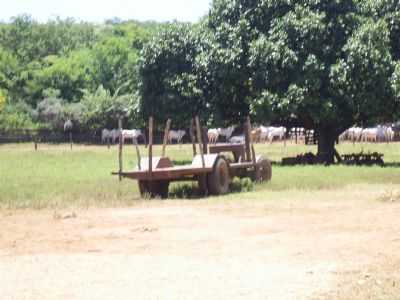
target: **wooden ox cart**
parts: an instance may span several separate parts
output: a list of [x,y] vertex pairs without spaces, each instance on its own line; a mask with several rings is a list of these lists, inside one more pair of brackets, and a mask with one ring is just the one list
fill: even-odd
[[[187,165],[174,166],[171,160],[165,156],[165,150],[170,124],[169,119],[165,130],[163,148],[161,157],[153,157],[152,153],[153,143],[153,119],[150,117],[149,126],[149,138],[148,157],[141,158],[137,147],[138,161],[138,165],[135,170],[126,172],[122,171],[121,162],[120,158],[120,171],[112,174],[122,177],[133,179],[138,181],[139,189],[142,196],[158,197],[165,198],[168,196],[168,190],[170,182],[177,181],[197,181],[200,189],[204,194],[221,195],[229,192],[229,186],[233,177],[249,177],[253,180],[258,182],[270,180],[272,175],[271,165],[269,160],[260,156],[256,156],[250,137],[251,126],[249,118],[245,125],[245,144],[217,144],[208,146],[206,141],[202,137],[202,131],[197,117],[192,122],[191,132],[194,156],[192,163]],[[194,129],[196,127],[197,142],[199,147],[199,154],[197,154],[196,147]],[[226,155],[228,153],[233,153],[233,160]]]

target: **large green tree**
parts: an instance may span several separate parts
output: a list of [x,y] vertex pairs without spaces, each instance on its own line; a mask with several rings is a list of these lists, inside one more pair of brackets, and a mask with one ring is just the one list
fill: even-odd
[[[310,0],[306,1],[274,0],[255,1],[235,0],[215,0],[210,13],[209,27],[216,34],[219,53],[227,53],[228,60],[219,67],[223,74],[234,73],[232,81],[214,76],[214,82],[224,96],[220,97],[225,104],[232,98],[235,107],[242,107],[255,115],[260,121],[269,122],[276,120],[287,121],[293,118],[307,127],[316,129],[319,135],[318,153],[328,164],[334,161],[334,143],[340,133],[355,123],[365,123],[389,119],[397,104],[391,84],[395,67],[397,28],[387,20],[397,20],[397,6],[389,5],[389,1],[375,1],[380,3],[367,5],[362,1],[350,0]],[[375,11],[381,12],[380,7],[385,7],[387,12],[380,14]],[[261,119],[267,115],[271,120]],[[236,115],[245,113],[238,110]]]
[[166,26],[145,46],[141,54],[140,72],[141,84],[140,88],[141,102],[141,110],[145,118],[151,114],[159,120],[165,120],[170,117],[173,121],[173,126],[181,127],[188,126],[191,118],[197,114],[205,119],[208,114],[207,97],[209,92],[207,71],[208,63],[208,58],[207,43],[203,38],[201,29],[194,25],[173,23]]

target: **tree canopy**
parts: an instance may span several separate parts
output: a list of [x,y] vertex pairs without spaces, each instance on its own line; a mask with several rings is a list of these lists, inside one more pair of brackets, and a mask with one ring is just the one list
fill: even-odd
[[[191,117],[198,113],[205,124],[219,126],[240,122],[249,115],[257,122],[265,124],[278,123],[285,125],[295,124],[315,129],[319,135],[319,154],[327,162],[333,162],[334,141],[343,130],[355,124],[367,125],[390,121],[398,117],[400,98],[400,3],[393,0],[214,0],[208,15],[196,24],[178,23],[142,23],[113,19],[101,25],[57,19],[46,23],[39,23],[27,16],[20,16],[0,25],[0,91],[6,100],[0,118],[0,128],[6,111],[9,118],[19,118],[22,113],[24,118],[38,124],[51,123],[41,112],[44,105],[54,109],[59,106],[61,116],[74,116],[81,119],[81,125],[90,128],[116,126],[115,116],[122,114],[133,124],[141,125],[150,114],[161,120],[172,118],[176,127],[186,127]],[[13,122],[20,125],[28,122]]]

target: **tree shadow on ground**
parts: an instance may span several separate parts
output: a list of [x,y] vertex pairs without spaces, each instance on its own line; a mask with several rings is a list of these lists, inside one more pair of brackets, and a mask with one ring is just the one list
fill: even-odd
[[380,167],[378,166],[385,168],[400,168],[400,162],[396,162],[384,163],[383,165],[377,164],[359,164],[361,165],[353,164],[337,163],[329,165],[325,164],[283,164],[282,162],[272,161],[271,164],[273,166],[284,167],[288,167],[288,168],[292,167],[311,166],[322,166],[326,167],[333,166],[356,167]]
[[385,163],[383,167],[388,168],[400,168],[400,162],[393,162],[389,163]]

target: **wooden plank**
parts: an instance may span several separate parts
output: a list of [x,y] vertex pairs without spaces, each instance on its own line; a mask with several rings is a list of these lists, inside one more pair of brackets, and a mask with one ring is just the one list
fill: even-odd
[[153,117],[149,117],[149,156],[148,154],[149,162],[149,168],[148,170],[149,174],[149,178],[152,178],[152,165],[153,147]]
[[[153,156],[152,159],[152,166],[153,172],[158,169],[163,168],[173,167],[173,165],[169,158],[167,157]],[[144,171],[148,171],[149,169],[149,167],[150,161],[148,157],[143,157],[141,160],[141,170]]]
[[231,163],[230,166],[231,169],[235,169],[248,168],[253,168],[254,166],[253,162],[241,162],[239,163]]
[[191,165],[187,166],[183,166],[159,169],[154,169],[150,177],[150,173],[146,171],[140,171],[124,172],[120,174],[124,177],[139,180],[173,180],[182,178],[186,176],[192,176],[206,174],[211,172],[213,168],[203,168],[193,167]]
[[196,123],[196,127],[198,142],[200,150],[200,152],[202,163],[203,168],[205,168],[204,152],[203,151],[202,139],[201,134],[202,136],[201,130],[199,118],[198,116],[195,117]]
[[[119,134],[119,173],[121,174],[123,170],[123,158],[122,154],[123,148],[122,131],[122,118],[119,118],[118,122]],[[122,180],[122,176],[120,174],[119,178],[120,182]]]
[[227,152],[231,152],[244,150],[245,146],[245,144],[230,144],[224,143],[226,144],[217,144],[211,145],[209,146],[210,150],[210,153]]
[[166,125],[164,133],[163,145],[162,152],[162,157],[166,156],[165,155],[166,147],[168,140],[169,130],[170,132],[171,119],[168,119]]
[[232,152],[234,156],[235,160],[235,162],[239,162],[240,159],[240,161],[245,160],[245,144],[228,144],[224,143],[226,144],[220,144],[210,145],[209,147],[210,153],[211,153]]

